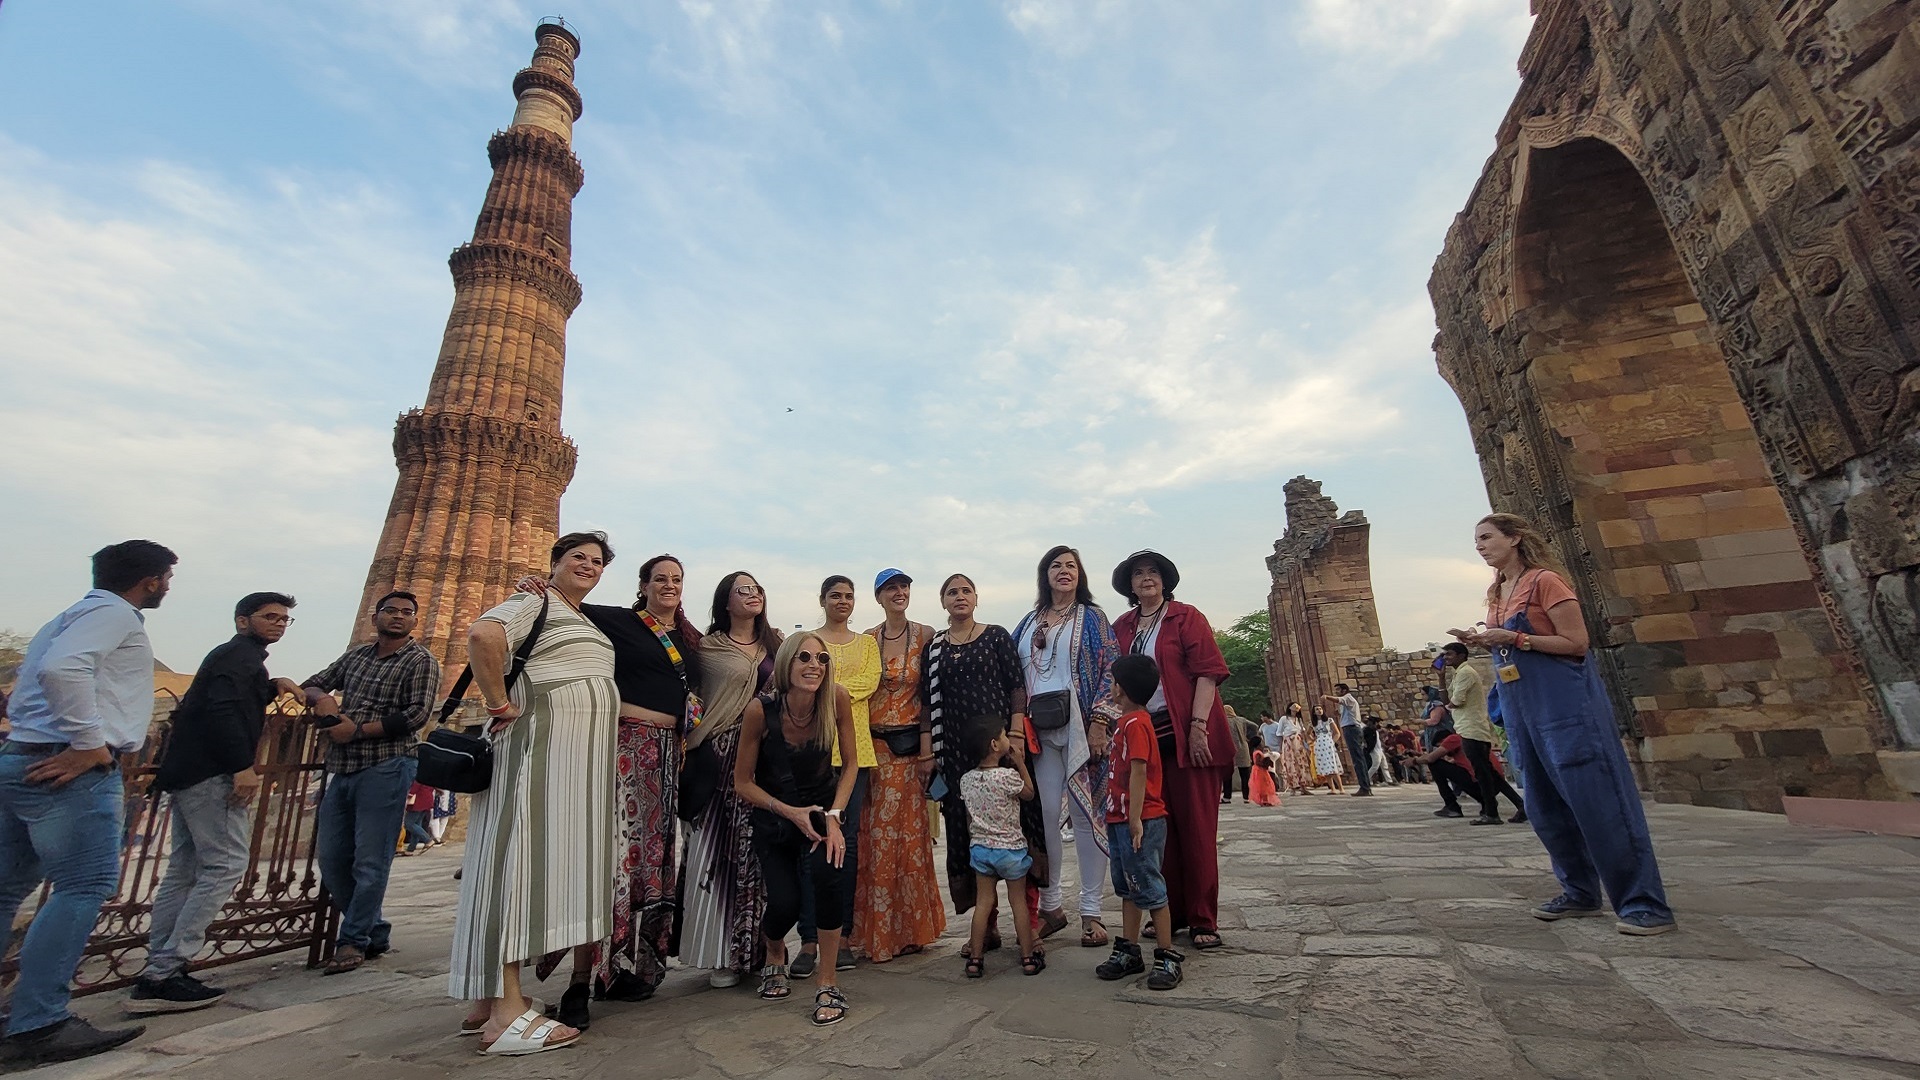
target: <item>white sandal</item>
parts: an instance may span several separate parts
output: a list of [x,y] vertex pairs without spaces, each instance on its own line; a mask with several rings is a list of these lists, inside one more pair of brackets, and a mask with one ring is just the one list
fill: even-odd
[[[457,1034],[461,1037],[482,1035],[485,1027],[491,1021],[485,1018],[475,1025],[469,1026],[469,1021],[463,1017]],[[527,998],[530,1008],[544,1015],[546,1010],[546,1005],[536,998]]]
[[562,1025],[557,1021],[545,1018],[537,1009],[531,1008],[520,1016],[494,1041],[483,1046],[480,1052],[492,1056],[524,1056],[569,1046],[578,1040],[579,1034],[556,1040],[550,1037]]

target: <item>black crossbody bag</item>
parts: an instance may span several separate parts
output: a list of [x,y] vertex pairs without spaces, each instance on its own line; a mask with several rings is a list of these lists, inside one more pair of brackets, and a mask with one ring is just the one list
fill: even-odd
[[[464,694],[472,683],[473,672],[470,664],[462,673],[441,708],[438,727],[418,746],[416,781],[426,786],[464,794],[473,794],[486,790],[490,784],[493,767],[493,755],[490,738],[487,734],[474,735],[444,726],[462,704]],[[516,650],[504,683],[509,691],[521,676],[546,622],[550,598],[543,595],[541,608],[527,636]]]

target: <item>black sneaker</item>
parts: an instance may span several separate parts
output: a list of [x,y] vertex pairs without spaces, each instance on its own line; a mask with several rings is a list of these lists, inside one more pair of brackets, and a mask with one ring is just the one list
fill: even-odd
[[1478,826],[1483,825],[1499,825],[1503,823],[1499,816],[1482,813],[1473,820],[1470,824]]
[[19,1068],[81,1059],[109,1051],[135,1039],[145,1032],[145,1026],[103,1030],[98,1029],[77,1016],[70,1016],[65,1020],[36,1030],[7,1037],[0,1044],[6,1052],[6,1062],[10,1067]]
[[854,953],[849,947],[842,945],[837,951],[835,967],[836,971],[845,971],[854,970],[857,965],[857,961]]
[[1433,812],[1433,816],[1444,818],[1459,818],[1464,817],[1463,811],[1456,807],[1444,807]]
[[162,980],[155,980],[142,976],[136,983],[124,1008],[131,1015],[140,1016],[195,1011],[213,1006],[224,998],[226,991],[205,985],[183,971]]
[[789,967],[789,973],[792,978],[803,979],[813,977],[818,964],[818,953],[802,951],[794,955]]
[[1100,979],[1110,981],[1121,979],[1146,970],[1140,946],[1123,938],[1115,938],[1111,955],[1096,968],[1095,973]]
[[1179,951],[1154,948],[1154,968],[1147,980],[1147,987],[1151,990],[1170,990],[1179,986],[1183,979],[1182,964],[1185,958]]

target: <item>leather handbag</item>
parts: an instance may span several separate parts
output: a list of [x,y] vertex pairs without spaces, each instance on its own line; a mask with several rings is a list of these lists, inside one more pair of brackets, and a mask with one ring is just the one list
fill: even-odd
[[[444,726],[463,704],[463,697],[473,680],[473,672],[470,664],[456,682],[439,715],[440,725],[416,749],[416,782],[426,786],[464,794],[478,793],[489,787],[493,770],[493,756],[490,736],[463,732]],[[516,650],[504,683],[510,689],[521,676],[547,620],[550,598],[543,595],[541,608],[527,636]]]
[[1026,713],[1029,721],[1036,731],[1052,731],[1065,727],[1071,719],[1071,702],[1068,690],[1055,690],[1031,696],[1028,700]]

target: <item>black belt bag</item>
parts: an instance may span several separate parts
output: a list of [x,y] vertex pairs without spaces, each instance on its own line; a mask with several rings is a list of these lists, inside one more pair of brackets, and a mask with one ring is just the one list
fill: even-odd
[[1036,731],[1051,731],[1064,728],[1071,719],[1071,707],[1070,690],[1057,690],[1031,696],[1027,704],[1027,717]]
[[892,754],[902,757],[918,757],[921,743],[921,730],[916,726],[871,731],[873,735],[883,740]]

